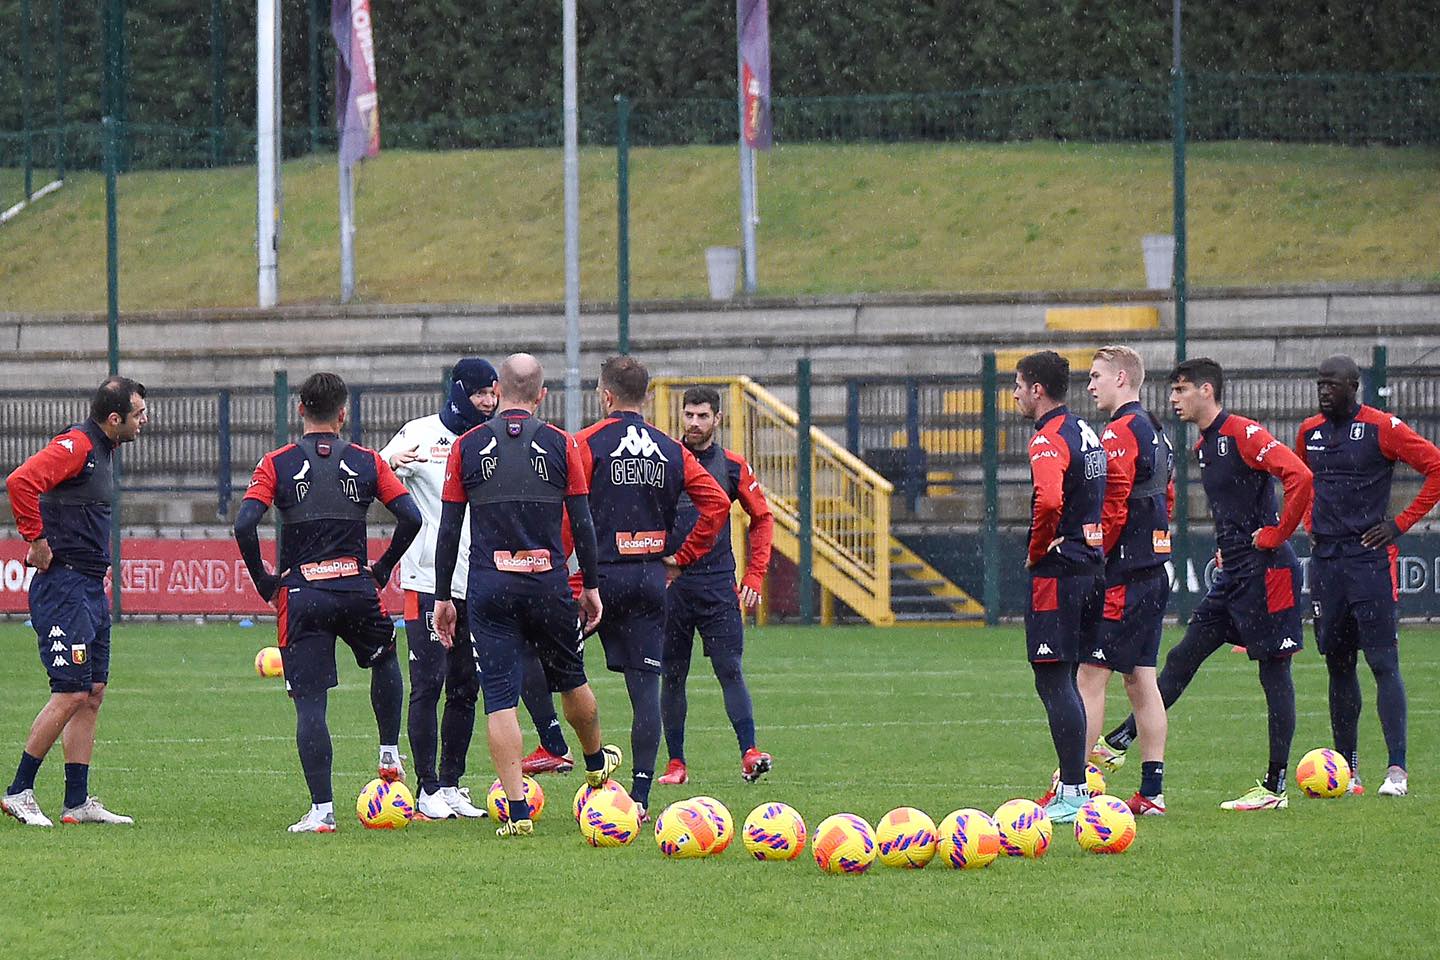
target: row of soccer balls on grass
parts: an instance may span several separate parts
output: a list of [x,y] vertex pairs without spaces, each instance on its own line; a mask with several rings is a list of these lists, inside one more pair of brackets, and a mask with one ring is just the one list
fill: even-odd
[[[1318,748],[1305,753],[1295,770],[1296,785],[1308,798],[1327,799],[1339,797],[1347,793],[1352,779],[1352,774],[1348,763],[1342,754],[1327,748]],[[1102,771],[1093,764],[1086,764],[1086,788],[1093,798],[1108,793],[1106,778]],[[1059,789],[1060,779],[1058,768],[1053,774],[1051,788],[1053,792]]]
[[[957,869],[981,869],[1003,854],[1034,859],[1047,853],[1054,826],[1042,807],[1027,798],[1004,803],[993,816],[977,809],[955,810],[938,825],[921,810],[904,806],[888,812],[875,827],[859,816],[842,812],[823,820],[811,839],[801,815],[786,803],[763,803],[748,814],[739,832],[745,850],[758,861],[784,861],[797,859],[809,843],[819,869],[833,873],[863,873],[877,861],[891,867],[921,868],[935,860]],[[654,821],[654,837],[661,854],[672,859],[689,859],[718,855],[728,848],[736,835],[735,822],[726,806],[712,797],[696,797],[668,805]],[[638,804],[612,779],[597,789],[583,784],[574,796],[571,812],[585,841],[595,847],[629,846],[641,833]],[[1085,804],[1075,823],[1075,836],[1082,849],[1096,853],[1121,853],[1130,846],[1136,835],[1135,817],[1122,800],[1101,794]],[[380,829],[403,828],[415,817],[412,797],[403,783],[369,782],[357,801],[357,815],[364,826]],[[533,778],[524,777],[524,790],[533,821],[541,818],[545,807],[545,792]],[[497,779],[486,796],[492,820],[504,823],[508,811],[503,788]]]

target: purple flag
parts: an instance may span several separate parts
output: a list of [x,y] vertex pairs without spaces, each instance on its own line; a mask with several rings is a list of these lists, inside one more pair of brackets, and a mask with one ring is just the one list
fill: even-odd
[[336,73],[336,114],[339,133],[339,159],[342,164],[351,165],[361,159],[378,155],[380,144],[373,35],[369,0],[332,0],[331,30],[337,46]]
[[741,90],[743,106],[742,136],[746,145],[754,149],[767,150],[772,146],[770,57],[768,19],[768,0],[737,0],[739,47],[741,66]]

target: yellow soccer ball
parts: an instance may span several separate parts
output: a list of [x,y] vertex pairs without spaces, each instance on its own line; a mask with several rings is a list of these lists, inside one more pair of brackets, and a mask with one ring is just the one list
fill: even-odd
[[1352,777],[1348,761],[1339,752],[1329,749],[1322,748],[1309,751],[1303,756],[1296,768],[1295,774],[1297,785],[1308,798],[1334,798],[1344,795],[1348,790]]
[[712,814],[704,806],[688,801],[678,801],[665,808],[655,820],[655,837],[657,845],[664,856],[676,859],[699,858],[710,854],[718,841],[718,830]]
[[578,818],[581,835],[591,847],[616,847],[630,844],[640,832],[639,807],[624,790],[611,790],[601,789],[595,791],[584,805]]
[[1000,847],[1007,855],[1014,857],[1039,858],[1048,850],[1053,832],[1053,824],[1043,808],[1029,799],[1018,798],[1006,802],[996,811],[993,818],[998,828]]
[[689,802],[704,807],[711,815],[716,825],[717,835],[715,845],[711,851],[711,855],[723,853],[733,840],[735,833],[734,819],[726,806],[712,797],[704,796],[693,797]]
[[999,830],[991,815],[971,807],[953,811],[943,819],[938,830],[937,861],[955,869],[976,869],[985,867],[997,859],[1001,851]]
[[909,807],[900,807],[886,813],[875,826],[875,837],[878,860],[886,866],[902,868],[924,868],[936,854],[937,831],[933,820],[922,811]]
[[853,814],[844,813],[831,816],[820,823],[815,832],[812,851],[817,864],[824,872],[840,874],[860,874],[866,872],[874,862],[876,855],[875,833],[866,820]]
[[577,823],[581,820],[581,813],[586,803],[598,792],[619,792],[628,794],[618,781],[612,780],[605,781],[599,788],[594,788],[584,781],[577,790],[572,801],[572,814]]
[[371,829],[400,829],[406,827],[416,814],[413,795],[402,781],[388,781],[378,778],[369,782],[360,793],[356,806],[357,817],[364,826]]
[[1093,798],[1082,806],[1074,823],[1075,836],[1081,848],[1088,852],[1102,854],[1119,854],[1130,846],[1136,835],[1136,819],[1124,801],[1109,795],[1101,795]]
[[[1103,795],[1107,792],[1107,783],[1103,773],[1095,764],[1086,763],[1086,785],[1091,797]],[[1058,793],[1060,786],[1060,772],[1057,767],[1052,776],[1051,789],[1052,793]]]
[[258,675],[263,678],[277,678],[283,676],[283,661],[281,652],[278,647],[270,646],[258,650],[255,660],[255,668]]
[[[507,798],[502,782],[497,778],[487,792],[487,805],[490,816],[495,823],[506,823],[509,819]],[[532,778],[526,775],[522,780],[524,798],[530,807],[530,819],[537,822],[540,818],[546,802],[543,788]]]
[[805,823],[797,811],[784,803],[767,803],[756,807],[747,817],[742,830],[743,841],[747,852],[760,861],[788,861],[797,858],[805,847],[807,834]]

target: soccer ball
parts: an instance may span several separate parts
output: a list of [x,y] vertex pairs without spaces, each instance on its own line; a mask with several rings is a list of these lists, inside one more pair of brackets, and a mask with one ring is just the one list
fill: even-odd
[[1308,798],[1334,798],[1346,794],[1352,778],[1348,762],[1343,755],[1331,749],[1321,748],[1305,753],[1295,770],[1297,785]]
[[271,646],[259,650],[255,659],[255,668],[258,675],[263,678],[277,678],[283,676],[283,660],[279,648]]
[[404,783],[399,781],[388,781],[378,778],[369,782],[360,793],[356,806],[357,817],[364,826],[371,829],[400,829],[406,827],[416,814],[413,796]]
[[1014,857],[1039,858],[1045,854],[1052,838],[1053,824],[1043,808],[1029,799],[1017,798],[1006,802],[995,812],[994,819],[998,828],[1000,848],[1008,855]]
[[822,821],[815,832],[812,850],[817,864],[823,871],[839,874],[860,874],[866,872],[874,862],[876,854],[875,834],[867,821],[855,815],[843,813],[834,815]]
[[[498,824],[508,822],[509,816],[507,799],[504,787],[500,780],[496,779],[492,784],[487,794],[487,805],[491,819]],[[533,778],[526,776],[522,778],[524,799],[529,803],[531,821],[536,821],[540,819],[545,803],[544,791]]]
[[580,821],[582,811],[587,802],[596,794],[600,792],[612,792],[627,793],[618,781],[612,780],[607,780],[598,788],[593,788],[587,783],[582,783],[575,795],[572,804],[572,810],[573,816],[577,823]]
[[655,840],[662,854],[670,858],[680,859],[705,857],[712,852],[718,840],[718,829],[713,816],[707,808],[691,801],[677,801],[666,808],[655,820]]
[[706,809],[711,815],[716,825],[717,837],[714,847],[711,851],[712,855],[724,852],[733,840],[735,834],[733,817],[728,809],[719,801],[709,796],[698,796],[690,799],[689,803],[698,804]]
[[627,793],[622,790],[599,789],[595,791],[585,804],[578,819],[582,837],[593,847],[616,847],[630,844],[640,832],[639,807]]
[[[1086,763],[1086,785],[1091,797],[1106,795],[1107,785],[1103,772],[1093,764]],[[1051,789],[1052,793],[1058,793],[1060,786],[1060,772],[1057,767],[1052,776]]]
[[989,814],[973,808],[964,808],[953,812],[944,818],[939,826],[936,860],[956,869],[976,869],[985,867],[997,859],[1001,851],[999,829]]
[[769,860],[786,861],[795,859],[804,849],[806,841],[806,826],[798,812],[782,802],[758,805],[748,816],[743,826],[743,840],[746,850],[758,860],[765,861]]
[[1074,822],[1075,836],[1081,848],[1088,852],[1102,854],[1117,854],[1126,850],[1136,837],[1136,823],[1134,815],[1123,801],[1114,796],[1102,795],[1093,798],[1082,806]]
[[878,858],[885,866],[905,868],[924,868],[936,854],[937,832],[933,820],[921,810],[908,807],[901,807],[890,811],[881,818],[875,830]]

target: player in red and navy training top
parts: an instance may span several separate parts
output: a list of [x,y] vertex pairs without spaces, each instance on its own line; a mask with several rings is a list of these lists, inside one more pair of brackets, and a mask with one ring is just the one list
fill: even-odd
[[1125,757],[1109,749],[1101,737],[1105,707],[1105,692],[1113,670],[1123,674],[1125,691],[1137,718],[1142,750],[1141,783],[1128,805],[1136,815],[1164,815],[1163,762],[1167,727],[1165,707],[1157,685],[1156,665],[1170,589],[1166,566],[1171,554],[1170,517],[1173,510],[1173,450],[1159,421],[1140,404],[1139,393],[1145,374],[1142,358],[1130,347],[1111,345],[1096,351],[1089,373],[1089,391],[1098,408],[1111,416],[1100,437],[1109,460],[1102,523],[1106,556],[1105,600],[1098,644],[1083,653],[1076,680],[1087,711],[1087,744],[1094,744],[1091,759],[1114,770]]
[[[1303,646],[1300,601],[1302,581],[1300,564],[1288,541],[1309,507],[1312,496],[1312,474],[1299,458],[1258,423],[1223,409],[1223,371],[1209,358],[1194,358],[1177,365],[1170,377],[1170,400],[1181,419],[1198,425],[1202,433],[1194,448],[1215,528],[1220,567],[1210,588],[1193,613],[1183,639],[1169,652],[1157,683],[1167,708],[1178,699],[1204,660],[1223,646],[1242,645],[1257,665],[1268,708],[1269,766],[1263,779],[1240,797],[1220,804],[1224,810],[1280,810],[1288,806],[1285,773],[1295,726],[1295,696],[1289,661]],[[1133,716],[1105,738],[1110,747],[1123,751],[1136,736]],[[1273,479],[1280,478],[1284,487],[1284,512],[1278,513]]]
[[[590,485],[589,503],[596,529],[600,564],[600,591],[607,614],[599,632],[609,670],[623,672],[632,705],[633,800],[647,808],[661,731],[660,676],[665,626],[665,599],[668,563],[681,570],[705,557],[728,521],[731,500],[689,450],[645,421],[640,411],[649,390],[649,375],[644,365],[632,356],[607,358],[600,370],[599,391],[607,417],[577,434]],[[700,514],[692,530],[677,548],[667,540],[676,520],[682,494],[688,494]]]
[[[619,748],[602,744],[597,707],[584,670],[582,634],[602,621],[602,604],[597,586],[595,533],[587,499],[589,481],[576,440],[534,414],[546,395],[543,368],[533,356],[517,353],[503,361],[496,386],[499,414],[464,434],[452,448],[447,462],[436,551],[436,630],[447,644],[456,637],[456,612],[450,590],[467,509],[471,534],[467,598],[470,634],[480,678],[491,753],[507,799],[505,822],[496,831],[500,837],[525,837],[534,830],[521,772],[522,739],[516,710],[529,651],[538,657],[550,690],[561,694],[565,715],[575,729],[585,755],[587,783],[598,788],[621,763]],[[583,582],[577,603],[567,583],[565,528],[569,529]]]
[[[774,520],[760,483],[744,458],[715,441],[723,420],[719,392],[711,386],[696,386],[682,395],[683,444],[720,485],[732,502],[738,502],[749,516],[748,561],[738,589],[730,523],[723,525],[713,547],[670,584],[665,597],[666,633],[662,659],[661,707],[669,762],[660,784],[683,784],[689,780],[683,744],[687,709],[686,685],[696,630],[721,687],[724,706],[739,743],[742,779],[753,783],[772,768],[772,757],[757,748],[752,702],[742,669],[743,639],[742,607],[752,609],[758,605],[771,550]],[[700,513],[687,493],[682,495],[674,529],[670,533],[671,543],[680,543],[694,527]]]
[[110,657],[110,616],[103,580],[111,565],[112,456],[121,444],[135,440],[148,420],[144,386],[128,378],[110,377],[100,385],[92,400],[89,420],[66,429],[12,472],[5,483],[20,534],[29,542],[25,562],[36,570],[28,588],[30,619],[37,636],[41,661],[50,679],[51,696],[32,723],[14,779],[0,797],[0,809],[28,826],[53,826],[34,798],[36,771],[57,739],[64,733],[65,790],[61,819],[66,823],[131,824],[133,819],[112,813],[87,793],[97,716],[108,684]]
[[1089,794],[1085,786],[1086,714],[1074,677],[1082,651],[1092,649],[1097,638],[1103,598],[1102,508],[1106,481],[1106,456],[1100,440],[1088,423],[1072,414],[1065,405],[1070,383],[1069,361],[1051,350],[1022,357],[1017,366],[1014,397],[1021,414],[1034,420],[1035,432],[1029,446],[1033,489],[1027,565],[1030,575],[1030,602],[1025,616],[1027,655],[1034,673],[1036,690],[1046,710],[1059,765],[1059,784],[1053,796],[1047,797],[1046,811],[1055,822],[1072,823]]
[[[1314,502],[1306,520],[1313,542],[1309,572],[1317,644],[1328,666],[1330,711],[1335,748],[1347,757],[1352,769],[1351,793],[1364,793],[1358,773],[1357,741],[1362,698],[1357,673],[1358,653],[1363,652],[1377,683],[1376,705],[1389,754],[1387,775],[1378,793],[1391,797],[1408,794],[1406,695],[1398,659],[1398,588],[1395,540],[1429,512],[1440,499],[1440,450],[1394,415],[1358,402],[1360,369],[1348,356],[1332,356],[1320,364],[1317,381],[1319,413],[1301,423],[1294,450],[1314,473]],[[1395,462],[1403,461],[1426,476],[1424,484],[1412,503],[1392,520],[1388,517]]]
[[[404,685],[395,651],[394,625],[381,607],[378,593],[423,525],[417,505],[378,452],[341,439],[348,393],[344,380],[332,373],[315,373],[302,384],[298,404],[305,431],[300,440],[265,455],[258,464],[236,517],[234,535],[259,596],[274,603],[287,692],[296,707],[298,748],[313,807],[289,831],[334,833],[331,740],[326,719],[328,690],[338,684],[335,650],[336,638],[346,641],[360,667],[371,670],[371,695],[380,741],[378,772],[382,779],[399,780],[405,777],[398,746]],[[368,560],[367,509],[377,498],[396,516],[397,524],[389,547],[372,565]],[[272,504],[279,512],[282,525],[276,575],[267,570],[261,558],[258,534],[260,520]]]

